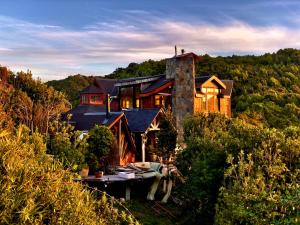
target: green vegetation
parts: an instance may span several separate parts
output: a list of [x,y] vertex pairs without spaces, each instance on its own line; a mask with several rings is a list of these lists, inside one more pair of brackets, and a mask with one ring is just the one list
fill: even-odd
[[108,127],[104,126],[100,126],[96,125],[93,129],[89,131],[89,135],[87,139],[88,143],[88,152],[86,158],[87,163],[91,171],[94,172],[98,170],[103,170],[105,171],[107,167],[107,163],[108,163],[106,159],[108,155],[111,148],[112,142],[113,144],[114,137],[111,131]]
[[[210,57],[206,54],[196,68],[198,75],[211,74],[216,75],[222,79],[234,79],[234,91],[232,101],[233,120],[218,114],[188,116],[185,121],[185,140],[187,147],[177,155],[176,164],[186,179],[185,184],[178,184],[173,196],[180,212],[176,215],[181,218],[175,221],[180,224],[299,224],[300,212],[300,124],[300,50],[284,49],[272,54],[257,56]],[[109,224],[131,223],[132,219],[120,211],[116,212],[103,197],[102,201],[96,201],[92,194],[76,183],[71,182],[74,175],[65,167],[75,170],[83,165],[88,158],[86,152],[93,154],[90,161],[96,162],[93,169],[97,170],[102,162],[94,160],[105,156],[113,136],[102,127],[95,128],[87,137],[81,140],[69,126],[62,125],[58,122],[60,114],[68,109],[69,105],[64,94],[32,79],[31,72],[6,75],[9,85],[0,85],[0,168],[1,172],[0,219],[3,224],[15,223],[24,224],[44,223]],[[154,75],[164,73],[165,69],[165,60],[157,62],[150,60],[140,64],[132,63],[126,68],[120,68],[107,77],[118,79],[130,77]],[[79,76],[67,78],[61,86],[61,81],[49,83],[59,89],[71,91],[67,95],[74,104],[78,103],[78,90],[87,86],[92,79]],[[130,207],[145,224],[167,224],[171,221],[163,217],[160,222],[145,203],[133,203]],[[159,146],[164,153],[170,153],[173,149],[172,135],[176,135],[166,120],[159,138]],[[20,124],[26,124],[30,129],[23,128],[23,132],[13,130]],[[54,160],[46,154],[46,139],[49,152],[54,155]],[[87,79],[85,84],[81,79]]]
[[9,84],[0,84],[0,103],[2,112],[0,113],[4,118],[8,118],[7,122],[0,122],[2,127],[11,128],[20,124],[24,124],[29,127],[33,131],[37,130],[42,133],[48,133],[50,123],[59,120],[62,113],[69,109],[70,105],[63,93],[57,91],[53,88],[46,85],[39,80],[34,80],[30,71],[26,72],[18,72],[17,74],[9,73],[8,78]]
[[165,110],[165,115],[161,118],[160,123],[160,130],[157,135],[158,141],[157,146],[158,144],[159,155],[163,157],[164,158],[168,159],[173,156],[174,157],[176,145],[177,131],[176,129],[174,120],[172,116],[172,112],[169,110]]
[[118,68],[111,74],[106,76],[107,78],[120,79],[133,77],[137,77],[150,76],[162,74],[165,72],[165,60],[156,61],[150,60],[144,62],[139,64],[137,63],[131,63],[125,68]]
[[88,149],[88,144],[86,140],[87,136],[82,136],[84,137],[80,139],[81,131],[74,131],[74,127],[68,124],[63,124],[56,122],[51,126],[50,145],[48,148],[48,153],[51,154],[58,160],[62,163],[65,168],[70,168],[74,171],[80,170],[86,163],[86,157]]
[[42,135],[36,132],[31,134],[28,128],[22,126],[16,130],[16,134],[10,134],[0,130],[0,210],[0,224],[86,224],[90,225],[97,224],[134,224],[136,223],[132,217],[119,210],[110,206],[105,195],[98,200],[96,199],[97,193],[87,190],[79,183],[74,183],[75,174],[63,169],[60,163],[46,154],[46,146]]
[[[128,211],[121,207],[117,208],[112,206],[107,196],[88,189],[80,183],[76,183],[73,179],[77,177],[71,170],[77,171],[84,162],[87,148],[87,140],[79,138],[79,132],[74,131],[70,125],[61,124],[60,119],[62,113],[69,109],[69,104],[63,93],[57,91],[38,80],[33,80],[30,72],[14,74],[0,67],[0,75],[5,72],[4,79],[0,80],[0,198],[0,224],[101,224],[139,224]],[[102,135],[108,134],[102,131]],[[109,139],[105,136],[105,140]]]
[[258,127],[247,123],[239,119],[228,119],[219,114],[199,115],[188,117],[185,122],[185,140],[188,147],[178,155],[177,160],[178,169],[187,177],[187,182],[178,188],[178,195],[186,207],[186,214],[190,216],[189,220],[193,224],[296,224],[299,220],[300,205],[299,184],[300,171],[299,167],[300,163],[300,140],[299,135],[300,127],[288,127],[283,130]]

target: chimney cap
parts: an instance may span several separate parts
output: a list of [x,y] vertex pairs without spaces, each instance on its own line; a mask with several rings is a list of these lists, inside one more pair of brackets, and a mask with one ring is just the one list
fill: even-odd
[[200,61],[204,58],[201,56],[199,56],[192,52],[188,53],[186,53],[179,55],[178,55],[173,58],[194,58],[195,61]]

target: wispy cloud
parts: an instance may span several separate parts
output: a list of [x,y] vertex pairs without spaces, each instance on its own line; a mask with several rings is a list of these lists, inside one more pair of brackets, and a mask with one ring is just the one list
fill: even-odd
[[[209,23],[191,23],[163,18],[159,19],[150,16],[142,21],[138,19],[130,24],[122,21],[100,22],[86,26],[79,30],[73,30],[58,26],[31,23],[8,17],[0,16],[0,64],[9,66],[13,70],[28,68],[37,76],[45,80],[62,78],[69,74],[79,73],[101,75],[112,72],[116,67],[125,65],[133,61],[140,62],[149,59],[160,59],[172,56],[175,44],[189,51],[194,51],[199,54],[207,53],[213,55],[218,55],[250,53],[257,54],[276,51],[280,48],[291,47],[300,48],[300,30],[278,26],[254,26],[240,21],[232,20],[224,25],[220,26]],[[146,12],[134,11],[132,13],[142,14]]]

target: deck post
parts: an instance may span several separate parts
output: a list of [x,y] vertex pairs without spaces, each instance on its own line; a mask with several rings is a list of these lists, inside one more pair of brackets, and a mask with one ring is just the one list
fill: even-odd
[[130,185],[127,181],[126,183],[125,198],[126,201],[130,200],[130,190],[131,192],[130,188]]
[[142,162],[145,162],[145,151],[147,140],[147,136],[146,135],[148,134],[145,133],[143,134],[141,134],[142,142]]

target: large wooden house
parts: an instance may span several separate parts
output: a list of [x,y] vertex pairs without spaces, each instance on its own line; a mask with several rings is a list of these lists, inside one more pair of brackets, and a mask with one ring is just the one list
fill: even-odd
[[[70,111],[70,113],[82,115],[73,117],[72,122],[78,130],[84,130],[77,125],[83,123],[87,120],[93,125],[104,123],[95,116],[102,112],[106,115],[114,115],[114,113],[123,113],[125,119],[122,126],[127,126],[135,145],[135,151],[124,150],[124,152],[136,152],[136,159],[145,161],[145,154],[147,146],[151,145],[155,145],[155,134],[159,129],[159,118],[162,116],[164,108],[170,108],[174,117],[178,131],[178,135],[179,141],[182,141],[183,131],[182,125],[184,117],[188,114],[200,112],[219,112],[229,117],[231,116],[231,97],[233,85],[233,81],[229,80],[221,80],[216,76],[195,76],[195,63],[202,58],[192,53],[188,53],[175,56],[166,60],[166,73],[154,76],[140,77],[116,80],[112,79],[96,78],[93,84],[82,91],[80,94],[81,101],[78,107]],[[119,159],[123,163],[130,161],[130,160]],[[133,159],[133,157],[128,158]]]

